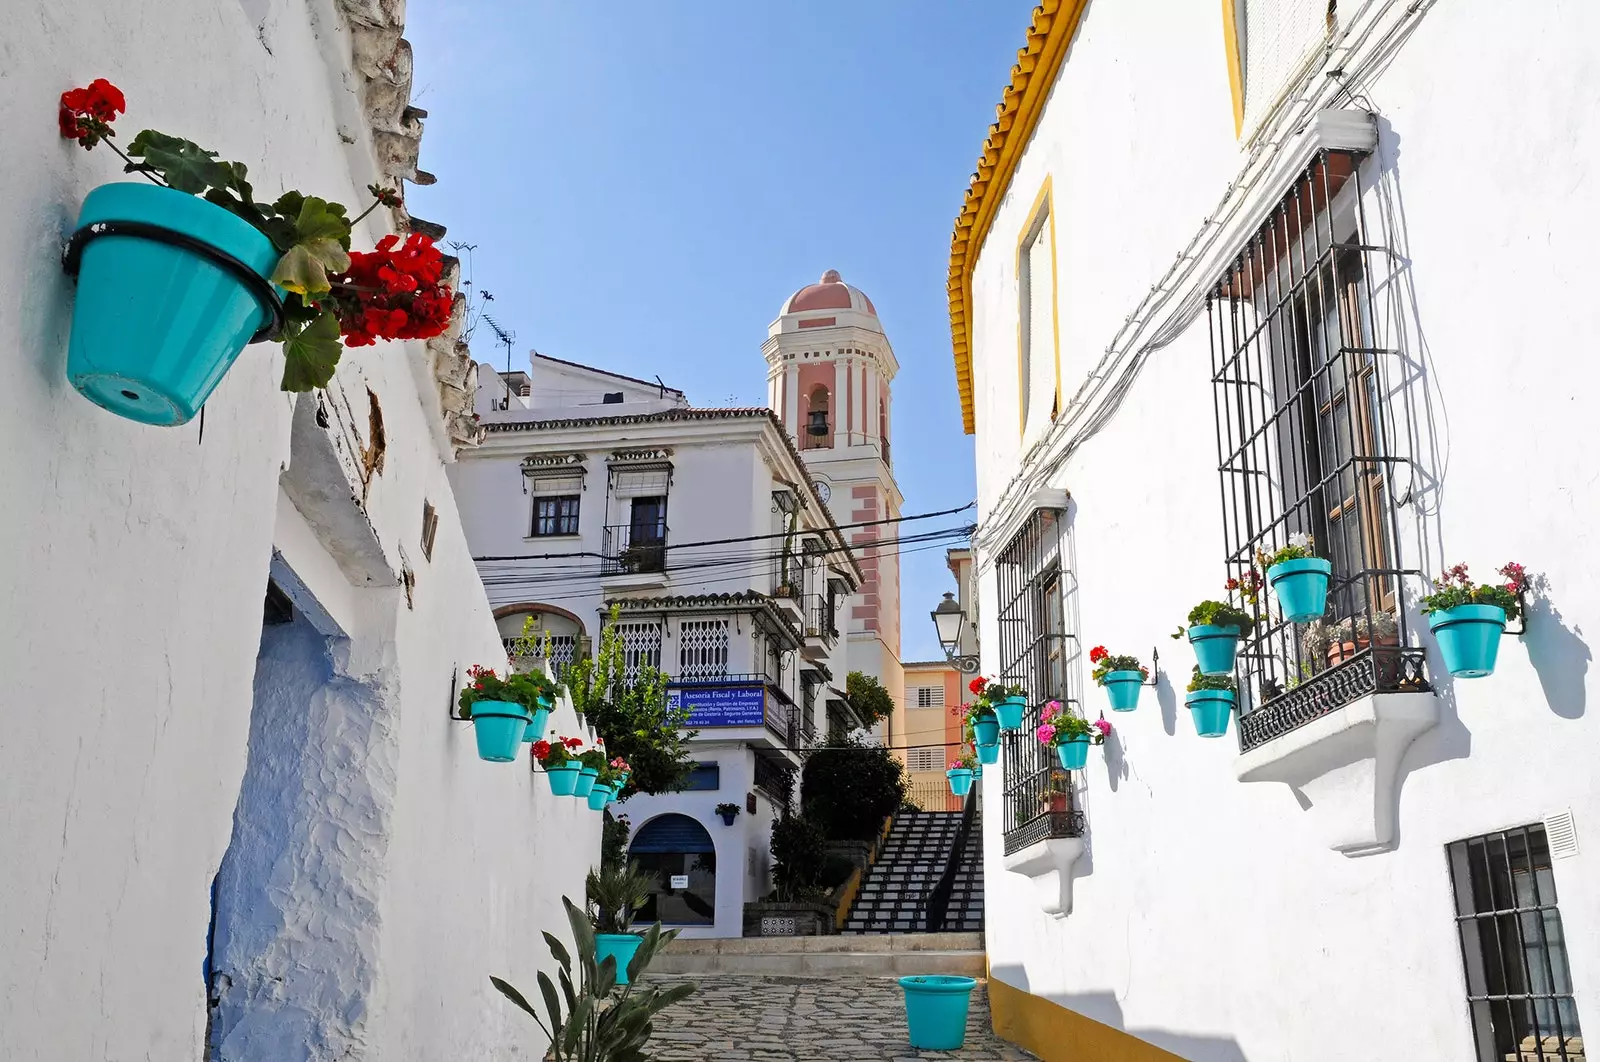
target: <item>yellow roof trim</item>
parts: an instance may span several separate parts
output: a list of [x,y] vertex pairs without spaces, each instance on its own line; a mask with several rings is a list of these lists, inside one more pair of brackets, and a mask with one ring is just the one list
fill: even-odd
[[1033,12],[1026,39],[997,110],[997,120],[991,126],[954,227],[947,287],[957,385],[965,434],[975,433],[975,420],[969,328],[971,317],[971,281],[976,259],[1015,170],[1018,161],[1040,117],[1046,99],[1089,0],[1043,0]]

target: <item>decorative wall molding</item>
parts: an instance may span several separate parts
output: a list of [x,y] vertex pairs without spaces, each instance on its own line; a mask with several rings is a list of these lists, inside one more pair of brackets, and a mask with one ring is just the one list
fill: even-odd
[[1400,761],[1414,738],[1438,724],[1438,702],[1432,693],[1391,693],[1366,696],[1238,756],[1235,776],[1243,782],[1282,781],[1311,801],[1310,811],[1329,847],[1349,857],[1392,850],[1396,842],[1397,800],[1396,780]]
[[609,463],[615,464],[649,462],[654,463],[670,461],[673,451],[670,447],[651,448],[620,450],[613,451],[608,459]]
[[1045,839],[1018,852],[1005,856],[1002,863],[1006,871],[1024,875],[1031,880],[1039,906],[1044,913],[1057,917],[1066,917],[1072,911],[1072,867],[1086,848],[1082,837]]
[[534,454],[526,456],[521,463],[521,468],[524,475],[531,475],[546,471],[581,471],[585,462],[585,454],[578,452],[553,454]]

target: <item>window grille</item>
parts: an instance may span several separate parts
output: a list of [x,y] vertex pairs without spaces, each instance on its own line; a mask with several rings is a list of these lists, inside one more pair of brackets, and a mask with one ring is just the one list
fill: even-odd
[[1400,582],[1421,572],[1403,565],[1391,485],[1394,457],[1389,440],[1405,438],[1387,375],[1399,352],[1385,345],[1386,323],[1373,296],[1375,277],[1382,279],[1389,252],[1366,238],[1361,201],[1360,154],[1334,151],[1316,155],[1208,296],[1219,465],[1228,577],[1242,576],[1296,534],[1312,534],[1317,554],[1333,563],[1327,615],[1308,625],[1288,624],[1270,606],[1271,590],[1263,589],[1254,608],[1258,623],[1240,648],[1240,747],[1249,749],[1373,692],[1428,690],[1424,650],[1417,646],[1401,605]]
[[935,686],[927,686],[915,687],[911,690],[913,707],[920,709],[941,708],[945,707],[945,690],[943,684]]
[[579,517],[580,495],[536,496],[533,501],[533,516],[531,536],[574,535],[579,533]]
[[1452,842],[1446,849],[1456,907],[1455,913],[1466,977],[1468,1003],[1478,1062],[1583,1062],[1584,1055],[1545,828],[1536,824]]
[[[576,651],[577,635],[551,635],[549,639],[550,650],[547,660],[558,675],[573,663]],[[502,638],[503,647],[509,656],[516,656],[521,638],[517,637]],[[544,643],[541,636],[535,639],[535,646]]]
[[616,630],[622,646],[624,679],[630,684],[638,680],[642,668],[647,667],[659,669],[661,664],[662,628],[658,623],[629,622],[617,624]]
[[1063,565],[1062,534],[1063,511],[1040,508],[998,556],[996,567],[999,595],[998,621],[1001,682],[1022,686],[1030,693],[1022,730],[1003,734],[1004,775],[1003,836],[1006,855],[1050,837],[1081,836],[1084,826],[1082,814],[1072,810],[1068,781],[1052,749],[1039,743],[1034,736],[1046,703],[1053,700],[1078,711],[1073,665],[1078,654],[1077,638],[1066,627],[1067,573]]
[[726,619],[683,620],[678,624],[679,656],[678,680],[717,678],[725,676],[728,669],[730,620]]
[[944,770],[947,762],[943,745],[908,748],[905,753],[907,770],[927,772],[927,771]]

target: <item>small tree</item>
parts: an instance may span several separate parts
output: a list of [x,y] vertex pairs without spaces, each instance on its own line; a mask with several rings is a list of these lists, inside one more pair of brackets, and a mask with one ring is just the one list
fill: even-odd
[[773,871],[776,898],[781,901],[790,902],[816,899],[823,890],[821,883],[827,862],[826,839],[819,825],[804,815],[786,815],[773,822],[771,833],[771,850],[774,862]]
[[863,840],[873,837],[881,827],[884,818],[898,810],[906,800],[909,784],[903,763],[884,747],[843,738],[815,751],[807,758],[801,781],[801,802],[804,814],[816,822],[829,840]]
[[852,671],[847,676],[846,695],[865,727],[871,727],[881,720],[892,716],[895,702],[885,687],[874,677],[859,671]]
[[694,764],[686,745],[698,732],[685,729],[689,714],[687,709],[668,707],[666,692],[667,676],[654,667],[642,666],[631,681],[626,677],[622,641],[616,630],[620,610],[614,606],[603,628],[596,657],[577,661],[564,674],[575,710],[599,732],[609,755],[623,757],[631,767],[630,789],[651,794],[683,790]]
[[601,854],[602,868],[609,868],[622,865],[626,858],[631,827],[631,822],[626,814],[619,814],[614,817],[608,809],[603,812]]

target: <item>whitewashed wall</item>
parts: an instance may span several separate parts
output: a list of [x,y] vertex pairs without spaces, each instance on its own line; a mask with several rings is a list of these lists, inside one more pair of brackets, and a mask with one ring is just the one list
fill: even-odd
[[[1592,186],[1600,133],[1600,71],[1590,57],[1600,15],[1583,4],[1531,5],[1512,14],[1484,0],[1435,4],[1381,75],[1360,88],[1380,113],[1382,187],[1369,197],[1367,220],[1399,254],[1398,295],[1412,307],[1408,353],[1423,364],[1425,380],[1411,391],[1437,486],[1419,478],[1413,502],[1401,510],[1407,560],[1428,570],[1463,559],[1482,577],[1513,557],[1548,577],[1548,599],[1535,607],[1525,639],[1505,638],[1494,677],[1455,683],[1431,657],[1443,721],[1413,744],[1402,762],[1398,849],[1357,860],[1331,852],[1318,837],[1312,808],[1283,785],[1234,781],[1235,738],[1199,740],[1181,701],[1193,655],[1164,636],[1225,578],[1205,316],[1152,357],[1113,421],[1050,479],[1073,494],[1070,562],[1081,587],[1069,610],[1084,643],[1142,655],[1159,645],[1164,679],[1133,715],[1111,715],[1118,732],[1085,771],[1088,850],[1077,865],[1074,911],[1060,920],[1041,915],[1025,878],[1001,869],[1002,816],[985,815],[990,959],[994,975],[1194,1060],[1278,1059],[1332,1062],[1381,1052],[1407,1058],[1470,1058],[1473,1052],[1444,846],[1453,840],[1574,810],[1581,854],[1553,863],[1580,1015],[1592,1034],[1600,1022],[1600,823],[1592,755],[1598,736],[1590,632],[1600,631],[1600,590],[1591,556],[1600,503],[1594,472],[1591,342],[1600,321],[1592,238],[1600,219]],[[987,517],[1018,463],[1015,237],[1046,174],[1054,181],[1063,390],[1070,396],[1124,319],[1199,227],[1239,168],[1216,5],[1091,4],[1046,113],[1021,164],[976,270],[979,501]],[[999,666],[993,568],[981,580],[984,670]],[[1002,798],[1000,771],[982,780],[992,808]],[[1106,707],[1102,692],[1088,686],[1089,716]]]
[[[381,689],[382,718],[306,803],[344,826],[375,825],[377,832],[321,852],[318,873],[280,879],[283,927],[255,926],[278,950],[250,975],[285,973],[302,951],[370,968],[306,987],[292,978],[251,1005],[276,1059],[313,1058],[313,1044],[281,1036],[304,1007],[304,1026],[351,1058],[539,1057],[531,1029],[487,985],[492,972],[526,983],[545,959],[537,931],[558,926],[559,893],[579,894],[582,871],[598,857],[598,817],[544,793],[524,766],[479,762],[469,727],[447,719],[448,686],[455,667],[503,659],[424,411],[419,343],[348,352],[328,401],[350,400],[355,439],[366,433],[366,389],[381,401],[388,443],[384,469],[368,488],[366,564],[416,572],[413,609],[397,585],[355,588],[337,563],[362,560],[363,544],[313,530],[279,490],[279,471],[290,462],[292,400],[276,390],[281,359],[275,346],[249,348],[208,403],[204,430],[145,428],[97,409],[67,387],[63,367],[74,290],[59,269],[59,250],[86,192],[119,176],[117,158],[103,147],[87,154],[55,133],[57,94],[103,75],[125,90],[131,113],[118,123],[124,141],[145,125],[184,135],[247,164],[259,195],[294,186],[356,204],[377,174],[349,66],[349,37],[330,4],[266,0],[238,5],[138,0],[70,9],[28,1],[8,6],[0,42],[0,122],[10,145],[0,164],[0,351],[11,381],[0,399],[1,483],[12,502],[3,518],[0,731],[1,850],[0,895],[0,1054],[11,1060],[200,1058],[207,1011],[201,972],[210,915],[209,888],[228,845],[247,754],[264,591],[274,551],[345,634],[329,667]],[[344,936],[353,912],[324,904],[329,881],[357,888],[371,904],[362,934]],[[437,506],[441,521],[431,563],[420,555],[423,498]],[[337,800],[364,786],[381,816],[343,819]],[[299,441],[326,448],[345,420],[335,411],[335,429]],[[383,232],[374,216],[356,240],[367,246]]]

